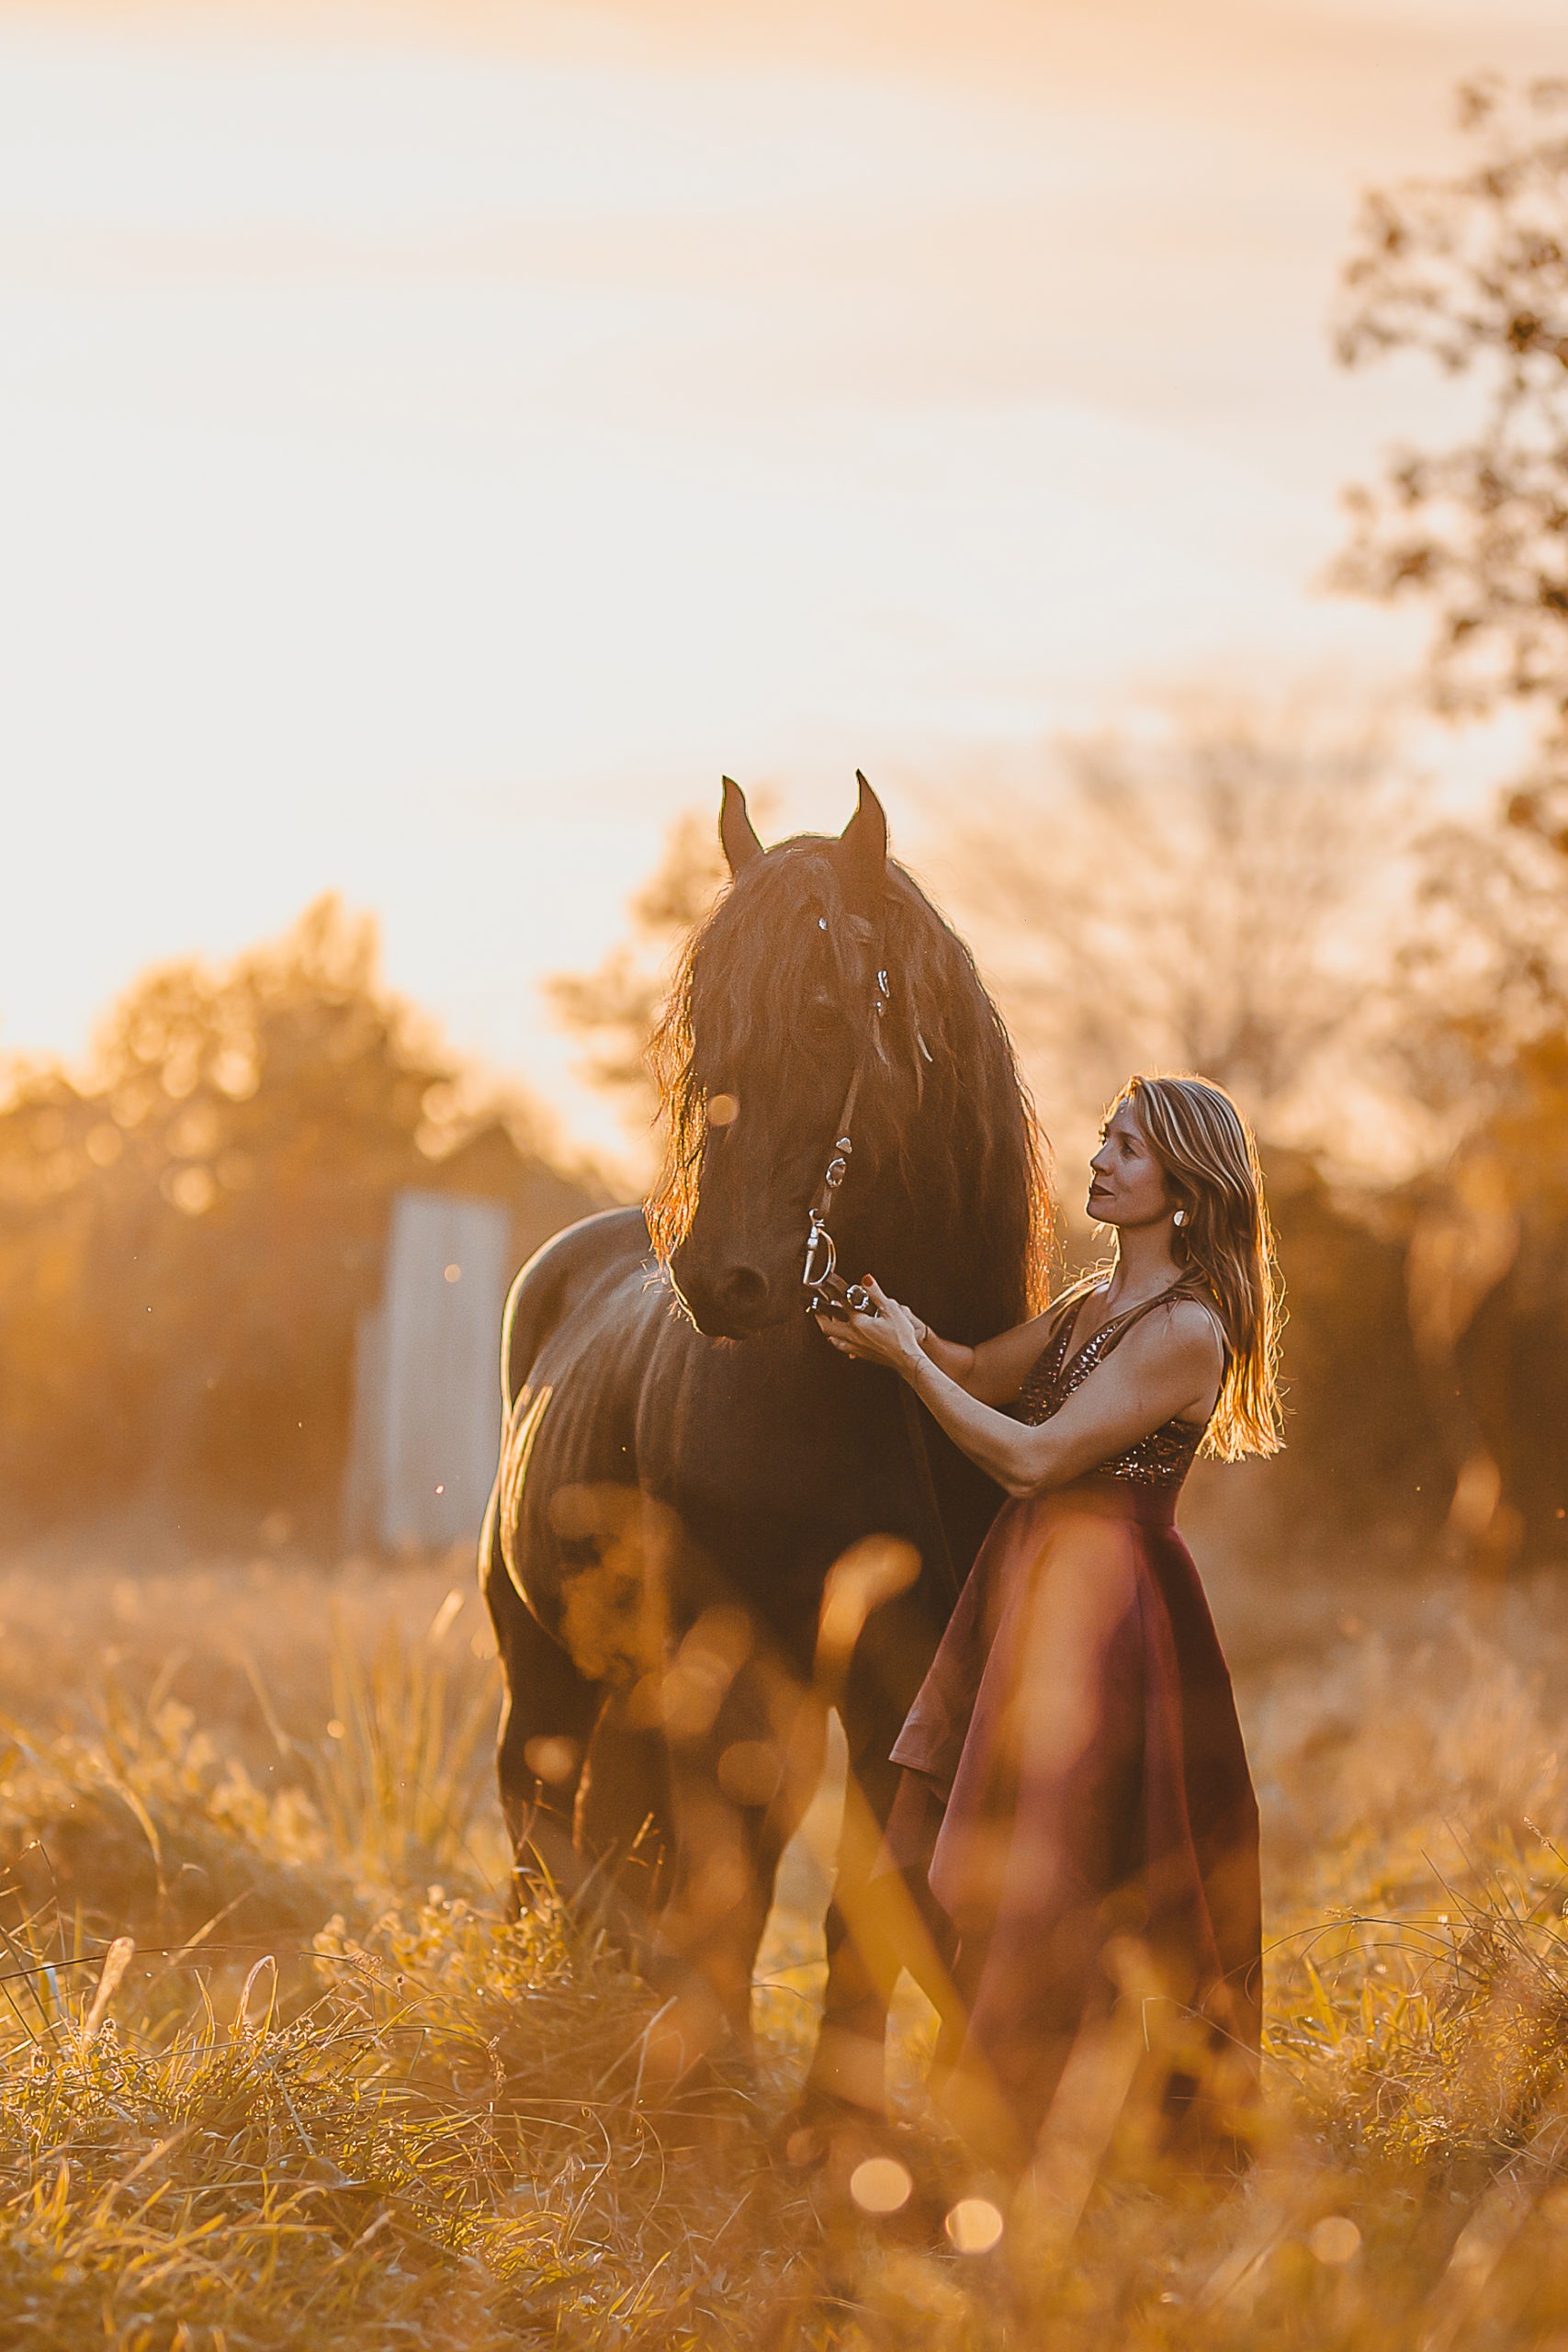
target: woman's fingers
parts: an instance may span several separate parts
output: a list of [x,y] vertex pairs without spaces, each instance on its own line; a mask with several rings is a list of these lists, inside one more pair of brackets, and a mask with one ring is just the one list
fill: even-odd
[[822,1313],[818,1320],[824,1335],[837,1351],[857,1360],[878,1362],[891,1359],[888,1355],[889,1336],[886,1310],[892,1303],[869,1276],[864,1285],[873,1301],[873,1309],[863,1311],[836,1305],[831,1313]]

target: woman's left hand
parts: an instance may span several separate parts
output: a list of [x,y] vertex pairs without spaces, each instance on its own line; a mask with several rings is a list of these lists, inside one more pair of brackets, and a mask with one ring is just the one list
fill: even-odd
[[922,1359],[923,1327],[904,1305],[888,1297],[869,1275],[863,1283],[873,1303],[873,1312],[850,1312],[841,1307],[818,1316],[818,1325],[838,1351],[854,1358],[886,1364],[904,1374]]

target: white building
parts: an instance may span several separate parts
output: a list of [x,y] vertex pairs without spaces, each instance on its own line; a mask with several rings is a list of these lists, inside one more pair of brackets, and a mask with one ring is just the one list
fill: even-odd
[[362,1316],[357,1336],[353,1426],[344,1498],[345,1534],[350,1544],[395,1550],[442,1548],[476,1538],[497,1464],[501,1424],[500,1333],[512,1256],[512,1219],[503,1205],[450,1193],[406,1190],[394,1198],[381,1304]]

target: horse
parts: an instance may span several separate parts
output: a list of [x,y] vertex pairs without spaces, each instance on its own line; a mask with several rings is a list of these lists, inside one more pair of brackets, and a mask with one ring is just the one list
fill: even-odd
[[908,872],[889,858],[883,807],[862,776],[857,808],[841,836],[798,835],[764,851],[739,787],[726,778],[719,826],[730,882],[687,944],[653,1047],[668,1142],[663,1173],[648,1205],[590,1216],[544,1245],[512,1287],[502,1338],[504,1430],[479,1563],[506,1682],[497,1755],[502,1798],[524,1892],[542,1870],[556,1885],[609,1884],[636,1928],[639,1965],[671,1994],[659,2064],[676,2080],[716,2052],[749,2051],[751,1978],[779,1860],[820,1775],[829,1702],[845,1733],[852,1795],[827,1923],[829,1973],[823,2018],[804,2098],[881,2110],[886,1982],[872,1978],[852,1934],[898,1775],[887,1756],[1000,1498],[887,1372],[840,1358],[805,1309],[832,1293],[831,1258],[868,1270],[943,1335],[972,1342],[1016,1323],[1039,1304],[1048,1205],[1036,1125],[1004,1024],[964,944]]

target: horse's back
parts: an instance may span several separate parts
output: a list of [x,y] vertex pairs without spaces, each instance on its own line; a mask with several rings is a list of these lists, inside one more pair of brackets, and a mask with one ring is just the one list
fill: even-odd
[[528,1381],[541,1347],[569,1315],[607,1280],[616,1280],[633,1265],[651,1266],[651,1249],[641,1208],[625,1207],[598,1213],[564,1228],[541,1246],[515,1277],[504,1310],[501,1354],[503,1409],[509,1413]]
[[603,1509],[615,1517],[638,1489],[637,1431],[648,1370],[671,1319],[671,1294],[652,1255],[641,1212],[613,1211],[580,1222],[553,1238],[524,1269],[508,1301],[502,1356],[506,1408],[499,1486],[494,1561],[541,1623],[558,1633],[563,1589],[602,1548],[586,1522]]

